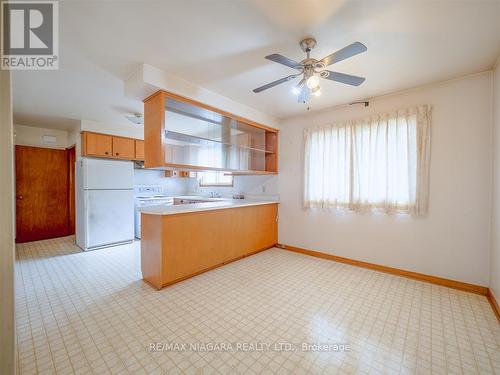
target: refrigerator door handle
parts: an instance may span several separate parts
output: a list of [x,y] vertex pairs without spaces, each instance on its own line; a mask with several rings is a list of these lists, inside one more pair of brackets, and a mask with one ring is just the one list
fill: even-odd
[[84,190],[84,196],[83,203],[84,209],[84,213],[85,229],[86,227],[85,234],[85,243],[87,247],[90,241],[90,234],[88,229],[89,227],[89,214],[88,210],[90,197],[86,190]]

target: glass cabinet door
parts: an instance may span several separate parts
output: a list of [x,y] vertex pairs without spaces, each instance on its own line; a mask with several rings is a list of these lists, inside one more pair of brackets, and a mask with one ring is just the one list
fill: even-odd
[[266,171],[266,145],[266,131],[206,109],[169,98],[165,98],[165,138],[166,142],[165,157],[166,163],[198,167],[214,168],[231,171],[245,171],[249,170]]

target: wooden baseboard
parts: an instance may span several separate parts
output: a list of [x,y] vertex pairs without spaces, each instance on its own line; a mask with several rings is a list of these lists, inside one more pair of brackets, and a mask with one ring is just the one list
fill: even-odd
[[277,247],[294,252],[316,257],[365,268],[409,278],[431,283],[456,289],[486,296],[490,295],[489,288],[467,283],[419,273],[375,264],[338,256],[321,252],[291,246],[284,244],[278,244]]
[[487,295],[488,301],[489,301],[492,308],[493,309],[498,320],[500,321],[500,308],[491,290],[492,289],[488,289]]

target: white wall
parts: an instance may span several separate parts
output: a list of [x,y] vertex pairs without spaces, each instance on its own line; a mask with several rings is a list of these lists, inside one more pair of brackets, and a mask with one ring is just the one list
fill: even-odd
[[107,134],[119,136],[135,138],[140,139],[144,139],[144,130],[142,125],[137,125],[131,124],[126,126],[124,125],[118,125],[87,120],[81,120],[81,127],[80,131],[88,131]]
[[494,295],[496,300],[500,302],[500,56],[494,69],[493,82],[493,107],[494,129],[494,135],[493,140],[494,144],[493,171],[493,204],[491,242],[490,265],[490,289]]
[[[491,72],[483,73],[370,100],[370,106],[343,106],[282,121],[280,128],[280,193],[281,197],[279,231],[279,243],[330,253],[345,257],[485,286],[489,284],[489,250],[492,180],[492,143]],[[302,208],[303,164],[303,128],[331,123],[411,106],[428,103],[433,107],[430,184],[430,203],[428,216],[421,218],[364,214],[331,212],[318,210],[306,210]]]
[[[64,130],[51,129],[36,127],[15,124],[14,126],[15,140],[15,145],[20,145],[42,147],[64,149],[68,146],[68,132]],[[44,135],[56,137],[56,143],[44,143],[43,138]]]
[[15,310],[14,297],[14,185],[13,158],[13,136],[10,71],[0,70],[0,191],[0,302],[0,374],[15,375],[15,325],[14,314]]
[[163,188],[163,193],[170,196],[181,195],[185,195],[188,193],[190,181],[191,179],[185,178],[181,178],[165,177],[164,171],[155,170],[139,169],[134,169],[134,185],[161,185]]

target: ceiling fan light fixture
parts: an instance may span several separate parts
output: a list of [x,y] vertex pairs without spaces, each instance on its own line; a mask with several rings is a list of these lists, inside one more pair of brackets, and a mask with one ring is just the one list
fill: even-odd
[[332,71],[325,69],[328,67],[339,62],[367,51],[367,47],[363,44],[359,42],[352,43],[320,60],[311,57],[311,52],[317,43],[315,39],[310,37],[303,39],[300,43],[300,47],[306,54],[306,58],[300,61],[296,61],[285,56],[275,53],[264,57],[272,61],[296,70],[295,74],[279,79],[254,89],[253,92],[258,93],[289,81],[300,76],[300,82],[294,87],[292,87],[292,91],[297,97],[299,103],[306,103],[311,96],[317,97],[321,95],[320,80],[324,79],[341,83],[352,86],[360,86],[366,78],[353,75]]
[[319,78],[319,77],[315,75],[312,75],[307,79],[306,84],[309,89],[314,89],[319,86],[320,79]]

